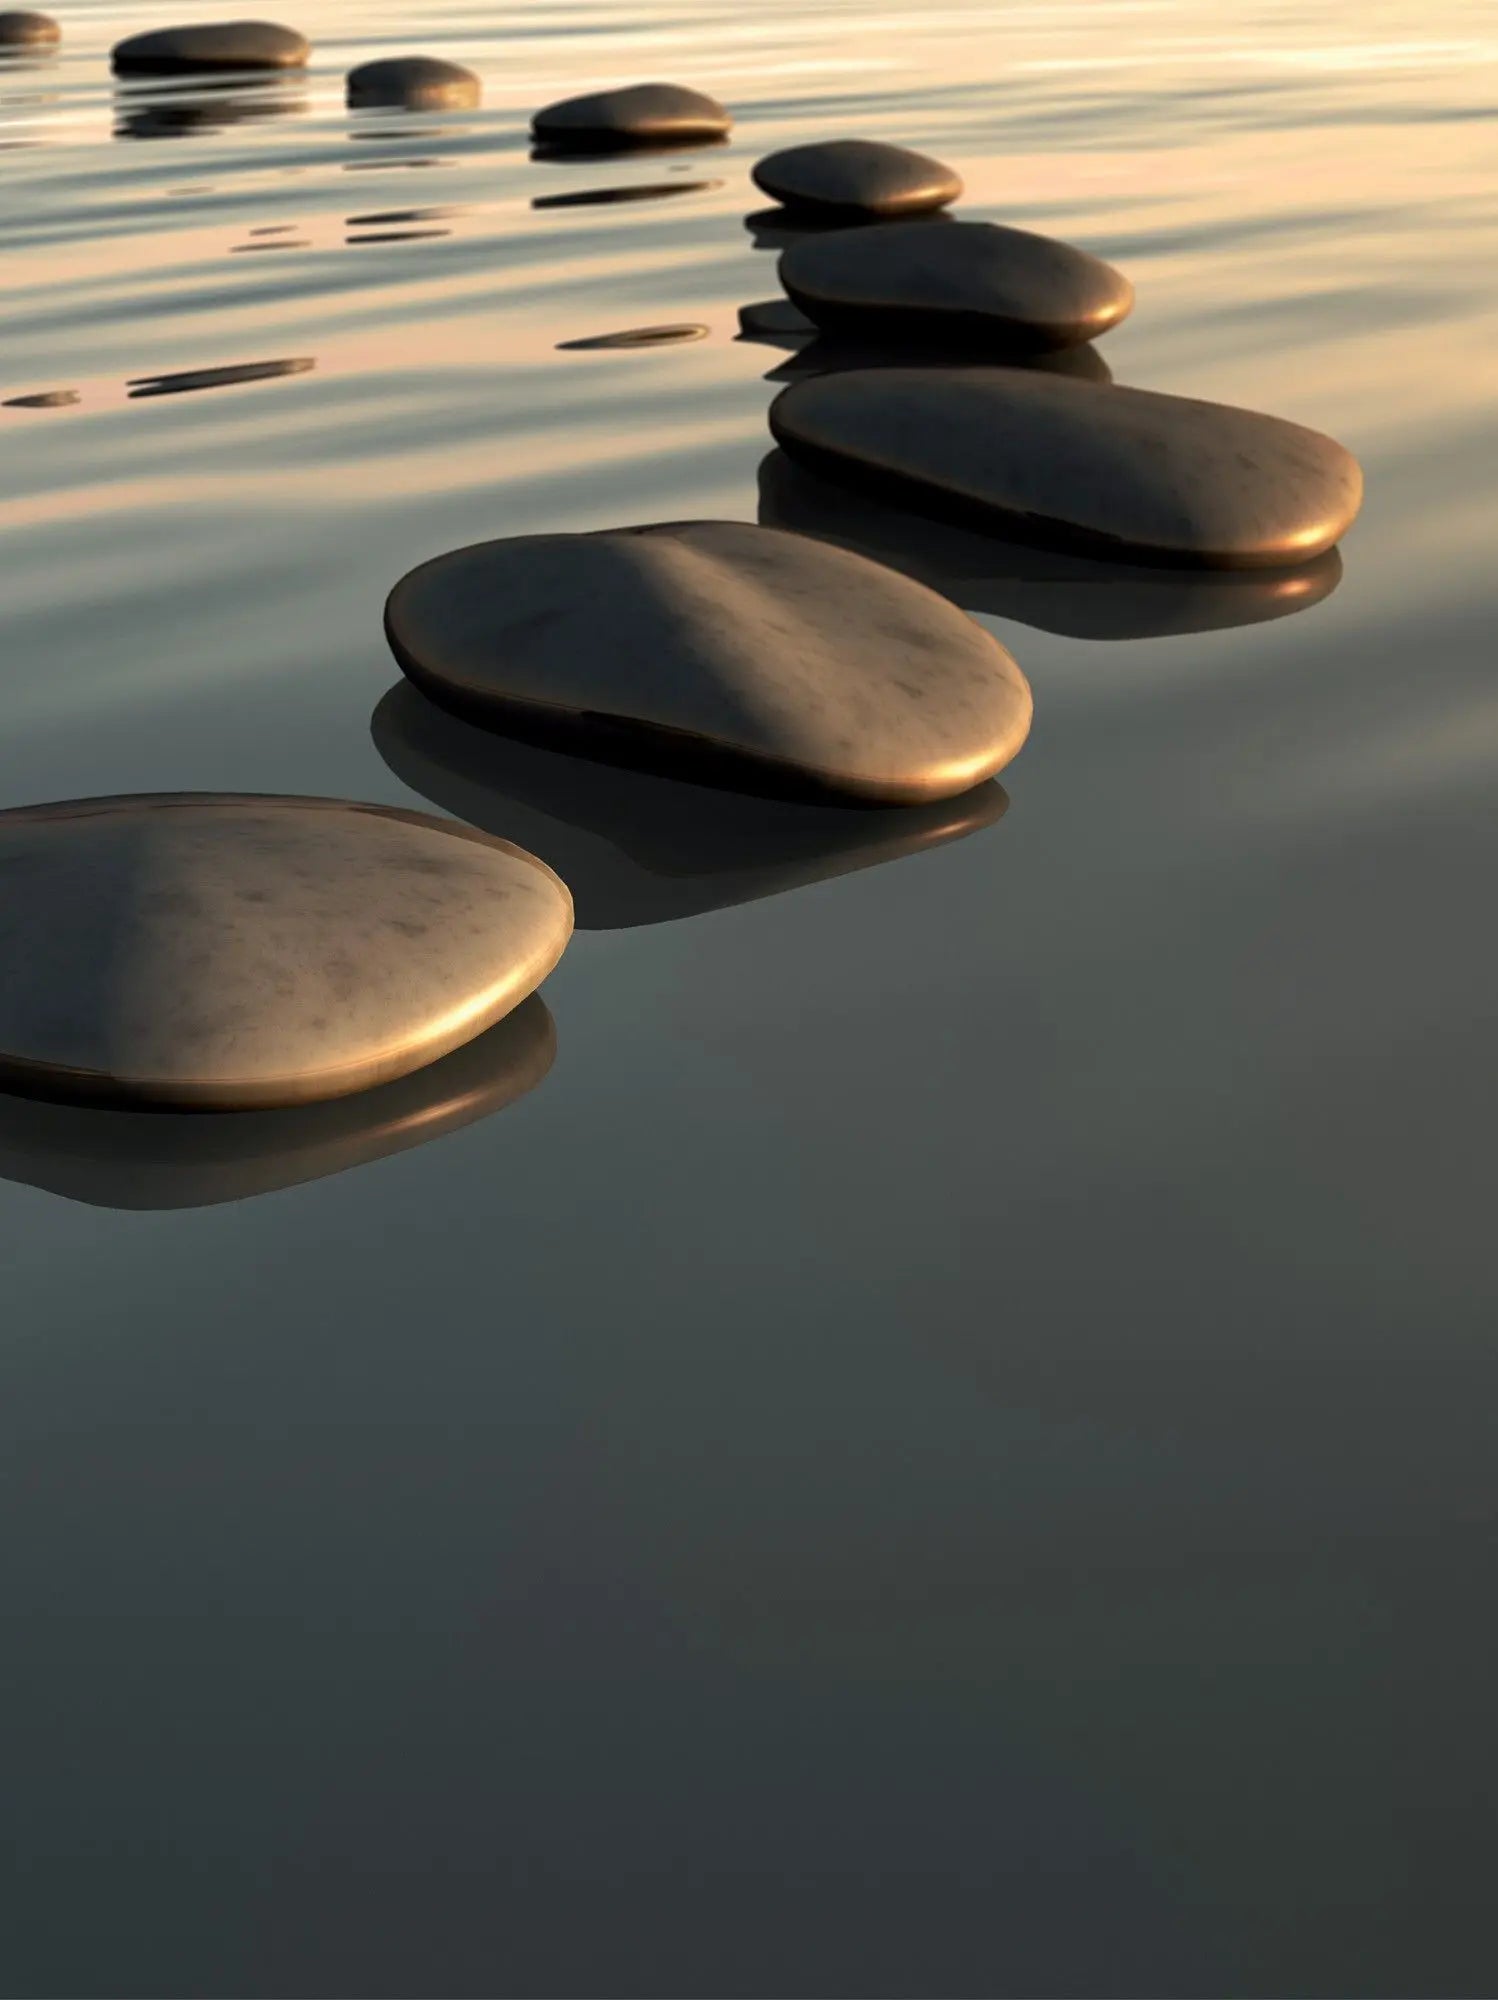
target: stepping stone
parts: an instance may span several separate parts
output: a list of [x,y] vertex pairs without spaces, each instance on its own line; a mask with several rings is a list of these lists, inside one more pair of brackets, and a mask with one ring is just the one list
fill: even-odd
[[24,10],[0,12],[0,49],[32,49],[53,47],[61,41],[60,25],[51,17],[39,12]]
[[370,723],[375,747],[396,777],[442,810],[526,847],[563,875],[573,893],[579,929],[615,929],[682,920],[883,864],[967,837],[997,823],[1009,803],[1001,785],[988,781],[956,797],[923,805],[883,807],[765,799],[583,758],[499,736],[436,707],[406,681],[382,698]]
[[556,1027],[540,996],[532,994],[503,1020],[465,1045],[414,1073],[346,1098],[282,1108],[220,1112],[131,1109],[39,1101],[0,1094],[0,1175],[82,1203],[134,1211],[200,1207],[246,1199],[332,1175],[422,1145],[499,1111],[541,1083],[554,1062]]
[[430,697],[487,726],[620,762],[668,766],[710,783],[831,793],[894,804],[954,796],[1004,767],[1024,742],[1032,712],[1029,687],[1003,646],[943,599],[883,567],[803,538],[733,522],[696,522],[588,534],[523,537],[468,547],[426,563],[398,582],[385,607],[386,635],[405,674]]
[[180,72],[297,68],[307,63],[311,50],[307,39],[291,28],[261,21],[237,21],[161,29],[133,36],[115,45],[111,62],[116,73],[170,74]]
[[917,222],[835,232],[805,239],[784,250],[777,271],[791,301],[825,330],[901,340],[967,341],[983,348],[1022,352],[1061,348],[1093,340],[1121,321],[1133,307],[1133,287],[1121,273],[1084,251],[1054,239],[990,223],[956,221],[941,229]]
[[565,100],[536,114],[532,124],[533,137],[539,144],[559,150],[610,150],[630,147],[686,144],[724,138],[733,124],[725,108],[704,93],[669,84],[652,83],[594,93]]
[[751,177],[761,191],[786,207],[840,216],[903,217],[942,208],[962,195],[964,182],[950,167],[919,153],[881,142],[853,139],[813,143],[778,151],[754,166]]
[[1148,567],[1027,543],[913,514],[803,470],[776,448],[761,463],[758,480],[760,524],[815,536],[901,570],[967,610],[1078,639],[1097,641],[1151,639],[1247,626],[1308,610],[1334,592],[1342,577],[1342,560],[1336,548],[1291,569],[1232,571]]
[[911,369],[825,375],[786,388],[770,408],[771,433],[789,456],[809,469],[891,503],[1003,535],[1127,559],[1235,569],[1303,563],[1334,545],[1356,517],[1362,495],[1362,475],[1354,457],[1326,436],[1283,420],[1218,404],[1011,368]]
[[513,1009],[556,965],[572,928],[568,890],[540,861],[505,843],[421,813],[331,800],[169,793],[79,801],[0,812],[0,1086],[36,1095],[220,1109],[283,1105],[345,1095],[402,1076],[468,1041]]
[[420,55],[379,59],[354,67],[346,79],[346,101],[352,108],[401,106],[417,109],[473,108],[481,101],[481,83],[478,75],[461,65],[437,58]]

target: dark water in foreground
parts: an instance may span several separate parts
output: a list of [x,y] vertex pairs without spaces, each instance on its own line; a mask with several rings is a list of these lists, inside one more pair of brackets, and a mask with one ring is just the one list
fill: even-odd
[[[1495,1944],[1493,1023],[1498,203],[1492,172],[1494,22],[1479,6],[1120,4],[609,6],[431,11],[418,43],[483,71],[485,110],[448,119],[342,113],[346,64],[409,45],[396,10],[304,9],[319,61],[305,84],[200,97],[111,87],[101,57],[113,35],[171,17],[78,6],[60,62],[0,74],[6,185],[0,397],[77,396],[0,412],[0,799],[210,786],[429,801],[537,846],[575,882],[584,929],[524,1022],[398,1098],[243,1136],[151,1139],[0,1100],[0,1658],[4,1842],[0,1985],[8,1994],[1492,1994]],[[399,696],[378,625],[384,590],[424,556],[486,535],[716,514],[818,527],[824,502],[765,459],[773,348],[734,340],[739,305],[775,291],[746,169],[773,144],[850,130],[928,147],[969,176],[967,211],[1066,233],[1131,271],[1140,305],[1105,351],[1118,380],[1265,406],[1339,435],[1369,473],[1364,521],[1299,604],[1057,570],[888,519],[859,530],[994,622],[1035,685],[1037,728],[1004,789],[925,822],[809,825],[517,751],[489,762]],[[567,91],[655,73],[716,89],[741,118],[731,148],[620,164],[532,163],[523,115]],[[670,323],[708,326],[694,343],[634,351],[561,345]]]

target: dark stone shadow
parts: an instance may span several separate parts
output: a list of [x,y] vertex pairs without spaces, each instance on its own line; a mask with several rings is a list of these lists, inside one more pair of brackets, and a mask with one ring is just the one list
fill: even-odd
[[197,1207],[238,1201],[337,1173],[415,1147],[500,1110],[538,1085],[552,1067],[557,1039],[553,1019],[539,996],[533,995],[485,1034],[422,1070],[370,1090],[328,1102],[270,1110],[227,1112],[117,1110],[0,1095],[0,1176],[95,1206],[140,1210]]
[[313,357],[295,357],[175,372],[156,377],[132,378],[126,384],[128,399],[135,400],[190,393],[304,374],[312,371],[317,366]]
[[450,715],[404,682],[384,695],[370,722],[375,747],[392,772],[421,797],[480,829],[514,841],[545,860],[572,889],[579,929],[614,929],[675,920],[766,897],[943,844],[996,823],[1008,806],[1007,796],[997,783],[987,782],[958,798],[926,806],[874,808],[758,798],[580,758],[498,735]]
[[716,190],[724,184],[719,179],[682,179],[668,182],[643,182],[637,184],[570,191],[532,198],[530,208],[539,211],[669,199],[676,196]]
[[622,136],[616,143],[606,143],[598,139],[581,140],[575,144],[533,140],[528,155],[533,163],[593,164],[603,162],[619,164],[629,160],[665,155],[683,156],[695,152],[714,151],[730,144],[728,135],[717,137],[692,137],[674,141],[661,139],[638,141]]
[[165,89],[160,85],[116,86],[114,137],[121,139],[144,140],[181,138],[225,129],[245,123],[304,114],[309,100],[300,79],[270,79],[257,83],[238,78],[232,81],[196,80],[189,88]]
[[743,225],[751,234],[755,248],[778,252],[810,237],[858,228],[874,229],[897,222],[906,225],[917,223],[939,226],[958,219],[944,210],[917,216],[895,217],[824,217],[774,206],[746,215]]
[[[795,344],[785,359],[766,373],[765,380],[783,384],[813,376],[852,371],[917,365],[927,368],[974,366],[975,349],[936,344],[858,341],[842,335],[822,334]],[[1109,385],[1114,379],[1107,361],[1094,345],[1086,344],[1048,352],[1008,356],[985,347],[980,355],[983,363],[1059,375]]]
[[819,478],[774,449],[759,466],[759,524],[799,532],[870,557],[937,590],[968,612],[982,612],[1069,637],[1097,640],[1157,638],[1259,623],[1306,609],[1332,594],[1342,577],[1342,561],[1336,549],[1302,566],[1276,571],[1218,573],[1137,566],[1045,549],[901,511]]

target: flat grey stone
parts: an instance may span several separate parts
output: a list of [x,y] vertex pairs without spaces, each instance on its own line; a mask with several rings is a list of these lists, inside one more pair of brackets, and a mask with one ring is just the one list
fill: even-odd
[[1062,348],[1094,340],[1122,320],[1132,308],[1134,288],[1120,272],[1085,251],[1041,235],[984,222],[954,222],[940,229],[917,223],[838,231],[801,240],[783,251],[777,271],[790,300],[825,330],[880,338],[962,340],[987,348],[1023,352]]
[[562,955],[572,924],[569,892],[540,861],[505,843],[421,813],[329,800],[168,793],[80,801],[0,812],[0,1085],[41,1095],[226,1109],[299,1103],[360,1090],[415,1070],[484,1031],[535,988]]
[[40,1101],[0,1093],[0,1176],[90,1205],[137,1211],[199,1207],[242,1200],[328,1176],[425,1144],[499,1111],[541,1083],[553,1064],[556,1044],[555,1024],[539,995],[531,995],[499,1023],[446,1056],[404,1077],[337,1100],[270,1109],[227,1111],[136,1109]]
[[623,762],[661,762],[740,785],[794,784],[882,802],[910,803],[955,795],[1004,767],[1025,740],[1031,713],[1030,689],[1004,647],[947,601],[881,566],[806,539],[735,522],[699,522],[489,542],[439,557],[402,578],[386,603],[386,634],[403,671],[430,697],[490,727],[518,735],[538,735]]
[[0,49],[31,48],[45,48],[57,45],[61,38],[61,29],[56,20],[42,13],[28,10],[0,11]]
[[701,92],[666,83],[648,83],[571,98],[544,109],[532,119],[533,138],[549,147],[605,150],[636,145],[654,146],[691,143],[726,136],[733,120],[721,104]]
[[956,171],[925,155],[883,142],[849,139],[811,143],[779,151],[763,159],[752,170],[752,180],[761,191],[786,207],[838,214],[894,218],[943,208],[963,193],[963,183]]
[[472,108],[481,100],[481,81],[474,72],[458,64],[430,56],[414,55],[374,60],[354,67],[346,78],[346,99],[351,108],[402,106],[419,109]]
[[310,43],[294,29],[262,21],[233,21],[160,29],[136,35],[118,43],[111,54],[115,72],[160,74],[212,70],[288,69],[305,65],[310,54]]
[[1265,622],[1310,609],[1334,592],[1342,577],[1342,560],[1336,548],[1287,570],[1221,571],[1144,566],[1011,539],[911,513],[806,471],[776,448],[762,461],[758,475],[760,523],[837,543],[904,572],[968,610],[1079,639],[1110,642],[1197,633]]
[[1331,439],[1291,422],[1223,405],[1010,368],[911,369],[825,375],[786,388],[770,408],[771,433],[789,456],[811,469],[883,500],[1006,535],[1135,560],[1226,568],[1281,567],[1309,560],[1334,545],[1355,519],[1362,496],[1362,475],[1355,459]]
[[613,929],[680,921],[921,853],[980,832],[1001,818],[1009,802],[1000,784],[989,780],[953,798],[912,806],[843,805],[756,797],[617,765],[607,765],[498,735],[440,709],[406,681],[382,698],[370,723],[375,748],[400,781],[445,811],[537,853],[569,883],[580,929]]

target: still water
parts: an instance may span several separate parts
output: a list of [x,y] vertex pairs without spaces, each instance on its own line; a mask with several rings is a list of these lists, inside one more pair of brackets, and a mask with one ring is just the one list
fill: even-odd
[[[1498,29],[1484,4],[1097,0],[453,5],[423,10],[414,45],[479,69],[485,108],[445,117],[343,111],[346,66],[414,46],[400,9],[315,2],[291,17],[318,45],[306,79],[203,93],[111,83],[107,45],[176,11],[79,0],[59,58],[1,74],[0,400],[0,456],[0,796],[5,804],[157,788],[292,791],[434,805],[535,846],[575,884],[581,929],[543,998],[495,1041],[379,1102],[191,1137],[0,1100],[0,1573],[4,1874],[0,1982],[8,1994],[1492,1994],[1498,1286],[1492,1218],[1498,415]],[[1258,406],[1332,432],[1364,461],[1368,503],[1336,566],[1279,597],[1073,568],[832,502],[771,457],[764,411],[794,354],[737,336],[739,306],[775,295],[774,242],[747,169],[775,145],[852,132],[934,151],[968,177],[966,212],[1065,234],[1128,271],[1139,305],[1105,350],[1118,381]],[[941,582],[1008,642],[1035,686],[1036,730],[999,792],[909,818],[757,807],[491,744],[397,692],[379,611],[405,568],[489,536],[705,515],[835,532]],[[626,161],[532,162],[524,119],[556,96],[653,75],[710,89],[739,119],[730,146]],[[708,331],[661,347],[593,343],[662,324]]]

